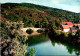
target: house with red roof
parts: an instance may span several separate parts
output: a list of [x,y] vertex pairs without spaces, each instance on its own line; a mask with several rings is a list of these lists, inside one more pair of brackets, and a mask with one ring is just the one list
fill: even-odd
[[61,22],[61,25],[69,25],[67,26],[72,27],[73,25],[73,23],[71,22]]
[[61,22],[62,27],[63,31],[67,32],[71,30],[74,32],[76,32],[79,28],[80,30],[80,24],[78,23],[79,24],[74,24],[71,22]]
[[75,32],[79,29],[76,27],[71,27],[70,30],[71,28],[72,32]]
[[62,30],[65,32],[69,32],[70,31],[70,27],[67,25],[62,25]]
[[71,22],[67,22],[67,24],[69,27],[73,27],[73,23]]

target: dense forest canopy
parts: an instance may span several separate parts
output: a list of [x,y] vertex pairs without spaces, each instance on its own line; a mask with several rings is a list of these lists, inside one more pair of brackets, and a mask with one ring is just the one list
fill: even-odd
[[[49,18],[53,18],[53,19],[59,19],[60,21],[72,21],[73,23],[78,23],[80,19],[80,13],[74,13],[75,12],[65,11],[66,10],[56,9],[56,8],[46,7],[46,6],[40,6],[40,5],[31,4],[31,3],[5,3],[5,4],[1,4],[1,16],[5,17],[7,19],[12,21],[17,21],[17,20],[28,20],[26,18],[28,18],[28,19],[36,19],[36,20],[42,20],[43,18],[46,18],[49,17]],[[25,19],[24,19],[25,18]]]

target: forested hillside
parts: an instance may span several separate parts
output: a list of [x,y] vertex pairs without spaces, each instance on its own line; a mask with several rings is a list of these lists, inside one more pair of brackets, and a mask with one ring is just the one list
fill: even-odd
[[38,21],[45,19],[43,18],[47,18],[47,20],[54,19],[54,20],[58,19],[60,22],[63,21],[72,21],[74,23],[78,23],[80,19],[80,13],[76,13],[72,12],[59,9],[53,8],[48,7],[44,6],[37,5],[28,3],[8,3],[4,4],[1,4],[1,16],[7,19],[7,20],[16,21],[23,21],[24,23],[29,20],[34,20],[32,21],[38,20],[40,20]]
[[[30,3],[19,3],[18,5],[17,3],[6,3],[6,4],[3,4],[1,5],[2,8],[1,8],[2,13],[1,14],[4,17],[8,19],[10,19],[11,16],[11,20],[15,20],[16,21],[16,20],[23,20],[24,17],[26,17],[26,18],[34,18],[34,19],[37,19],[40,20],[43,19],[44,17],[51,17],[55,19],[59,19],[63,21],[66,21],[66,20],[71,21],[77,23],[80,20],[80,13],[69,12],[69,11],[61,10],[62,9],[50,8],[50,7],[45,7],[46,6],[34,5],[34,4],[30,4]],[[12,15],[10,16],[10,15]],[[14,19],[15,18],[15,19]]]
[[38,10],[47,12],[49,14],[53,17],[55,17],[62,20],[63,22],[66,18],[68,21],[71,21],[75,23],[77,23],[80,19],[80,13],[76,13],[72,12],[59,9],[48,7],[38,5],[30,4],[23,3],[22,6],[25,6],[32,9],[35,8],[33,9],[38,9]]

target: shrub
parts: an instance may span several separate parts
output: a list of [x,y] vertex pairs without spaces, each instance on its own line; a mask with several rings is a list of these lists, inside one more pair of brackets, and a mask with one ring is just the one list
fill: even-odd
[[37,52],[35,48],[30,48],[28,53],[25,54],[25,56],[35,56],[36,52]]
[[28,29],[27,28],[26,33],[30,34],[33,33],[33,30],[31,29]]
[[43,32],[43,30],[39,29],[36,31],[39,33]]
[[76,36],[80,36],[80,30],[77,30],[76,35]]

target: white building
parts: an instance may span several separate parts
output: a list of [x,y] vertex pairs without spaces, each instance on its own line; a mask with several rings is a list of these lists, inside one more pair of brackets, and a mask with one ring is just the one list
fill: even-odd
[[65,32],[69,32],[70,30],[69,26],[67,25],[62,25],[62,30]]

